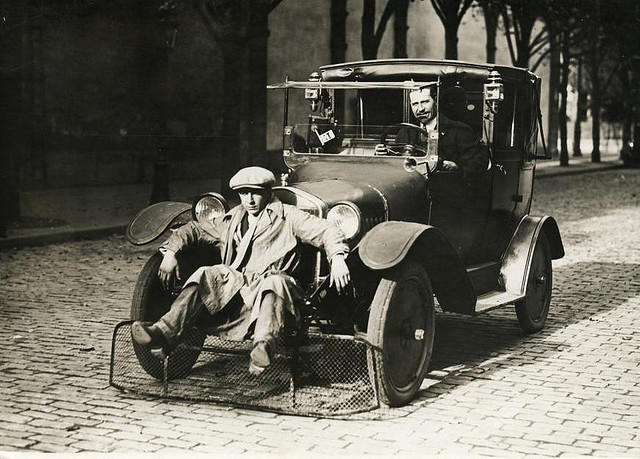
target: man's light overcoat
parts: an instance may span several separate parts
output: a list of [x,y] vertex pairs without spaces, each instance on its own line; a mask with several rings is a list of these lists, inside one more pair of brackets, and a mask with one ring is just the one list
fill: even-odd
[[177,229],[160,249],[177,252],[190,245],[197,243],[210,243],[219,248],[223,264],[198,268],[186,281],[184,285],[198,284],[198,296],[212,315],[221,311],[237,293],[241,294],[244,304],[240,317],[234,318],[233,326],[227,327],[221,335],[231,339],[244,339],[250,326],[257,318],[263,293],[272,291],[283,299],[288,310],[299,318],[293,302],[304,294],[293,276],[299,263],[299,241],[324,249],[329,260],[339,252],[347,254],[349,249],[339,228],[326,220],[311,215],[293,206],[284,204],[274,196],[259,217],[257,223],[246,231],[243,243],[240,231],[241,223],[247,212],[242,206],[237,206],[222,217],[211,222],[191,222]]

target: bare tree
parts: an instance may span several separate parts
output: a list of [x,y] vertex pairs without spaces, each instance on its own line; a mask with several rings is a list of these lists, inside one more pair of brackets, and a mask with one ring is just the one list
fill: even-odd
[[486,61],[489,63],[495,63],[496,51],[496,42],[500,13],[503,3],[501,0],[477,0],[477,3],[481,9],[483,14],[485,24],[486,46]]
[[591,154],[591,161],[597,163],[601,161],[600,142],[600,126],[601,104],[600,68],[602,61],[602,56],[601,52],[602,44],[602,33],[599,10],[600,10],[599,0],[597,0],[589,18],[590,33],[588,37],[589,60],[590,62],[589,68],[591,87],[591,104],[590,104],[592,124],[592,136],[593,148]]
[[582,70],[583,66],[582,62],[582,58],[580,55],[576,67],[576,82],[575,84],[577,96],[576,114],[574,126],[573,147],[573,157],[582,157],[581,144],[582,137],[581,126],[584,111],[586,110],[586,93],[584,90],[582,80]]
[[379,47],[387,25],[390,19],[393,15],[397,6],[398,0],[388,0],[383,11],[377,26],[375,22],[376,12],[376,0],[363,0],[363,10],[362,19],[361,40],[362,56],[365,60],[377,58]]
[[[540,14],[545,23],[547,29],[554,38],[553,45],[559,46],[561,59],[560,68],[560,77],[558,87],[560,99],[558,118],[561,148],[560,153],[560,165],[567,166],[569,161],[568,138],[568,128],[567,124],[568,116],[568,86],[574,60],[583,52],[584,28],[580,20],[583,16],[583,5],[578,0],[546,0],[541,6]],[[545,55],[549,49],[548,45],[540,54]]]
[[458,31],[462,18],[470,7],[473,0],[431,0],[431,3],[437,15],[443,24],[445,31],[445,59],[458,60]]
[[560,166],[567,166],[569,162],[567,131],[567,105],[568,85],[570,66],[570,61],[569,40],[567,31],[563,31],[560,36],[561,48],[561,75],[559,88],[560,92],[559,121],[560,143]]
[[387,26],[391,17],[394,17],[394,39],[393,56],[399,58],[407,57],[407,49],[408,13],[409,3],[415,0],[387,0],[377,25],[376,24],[376,0],[363,0],[363,7],[361,37],[361,45],[363,60],[376,59],[378,56],[379,48]]
[[394,16],[394,47],[393,56],[396,58],[404,58],[408,57],[407,46],[408,20],[409,3],[414,0],[397,0]]
[[330,13],[330,58],[332,63],[337,63],[344,62],[346,58],[347,40],[346,32],[347,4],[347,0],[331,0]]
[[[330,55],[331,63],[340,63],[346,61],[347,39],[346,29],[347,7],[347,0],[331,0],[330,15]],[[336,98],[334,106],[337,109],[335,115],[339,121],[344,119],[344,91],[337,91],[335,95]]]
[[[599,10],[602,27],[603,38],[608,50],[606,55],[610,58],[614,57],[618,60],[617,77],[620,82],[621,88],[622,100],[615,103],[616,108],[622,111],[623,121],[622,139],[623,144],[622,156],[626,165],[640,165],[640,4],[635,0],[608,0],[605,7]],[[602,86],[606,89],[610,86],[606,84]]]
[[550,33],[549,47],[550,51],[549,55],[548,100],[548,124],[547,133],[548,147],[550,155],[554,157],[558,156],[557,144],[558,142],[559,106],[560,66],[561,68],[560,46],[557,33]]
[[505,35],[511,60],[514,66],[519,67],[535,69],[540,64],[542,57],[533,65],[530,65],[531,58],[537,53],[544,55],[541,51],[547,46],[547,30],[544,26],[537,34],[533,34],[534,26],[545,10],[546,2],[543,0],[512,0],[501,7],[501,14],[505,28]]

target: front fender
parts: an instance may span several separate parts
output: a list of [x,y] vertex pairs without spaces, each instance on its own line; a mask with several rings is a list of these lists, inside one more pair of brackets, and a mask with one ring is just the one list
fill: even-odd
[[191,210],[192,205],[187,203],[181,202],[166,201],[153,204],[141,210],[131,221],[126,229],[125,235],[128,241],[135,245],[141,245],[146,244],[155,240],[181,215]]
[[556,221],[551,216],[535,217],[526,215],[520,222],[503,257],[500,275],[500,283],[507,292],[523,295],[526,291],[529,267],[533,253],[539,234],[544,230],[549,242],[552,259],[558,259],[563,257],[565,253],[560,234]]
[[411,257],[421,263],[429,276],[437,299],[444,311],[472,314],[475,306],[476,296],[462,260],[452,245],[437,227],[417,223],[393,221],[382,223],[370,230],[358,244],[359,255],[364,265],[373,270],[383,270],[390,269],[398,265],[407,257]]

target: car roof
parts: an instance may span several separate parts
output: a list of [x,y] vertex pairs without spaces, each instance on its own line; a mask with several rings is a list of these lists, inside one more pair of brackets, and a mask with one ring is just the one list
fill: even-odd
[[433,79],[439,77],[458,81],[467,80],[480,80],[485,81],[491,71],[497,71],[503,79],[513,81],[535,81],[540,78],[527,69],[500,65],[473,63],[450,60],[404,59],[384,59],[376,60],[359,61],[337,64],[327,65],[320,67],[323,81],[402,81],[407,79],[424,80]]

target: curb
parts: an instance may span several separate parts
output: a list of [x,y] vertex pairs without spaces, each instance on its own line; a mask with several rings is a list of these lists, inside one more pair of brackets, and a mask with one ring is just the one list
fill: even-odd
[[125,235],[126,225],[119,225],[106,227],[87,229],[74,229],[66,231],[55,232],[29,236],[20,236],[0,238],[0,250],[45,245],[72,241],[97,239],[113,235]]
[[623,164],[615,163],[593,163],[598,164],[597,166],[585,167],[575,169],[571,169],[571,165],[567,166],[554,166],[554,170],[549,172],[545,172],[545,169],[536,170],[535,178],[538,179],[553,177],[559,177],[573,175],[578,175],[588,173],[593,173],[617,169],[622,169],[626,168]]
[[[120,235],[124,236],[127,224],[120,224],[103,227],[67,230],[28,236],[12,236],[5,238],[0,238],[0,250],[59,243],[80,240],[86,240],[97,239],[113,235]],[[588,163],[587,167],[572,168],[572,166],[562,166],[552,165],[553,169],[541,168],[536,170],[535,179],[542,179],[547,178],[592,173],[603,171],[627,168],[620,162],[603,162],[601,163]]]

